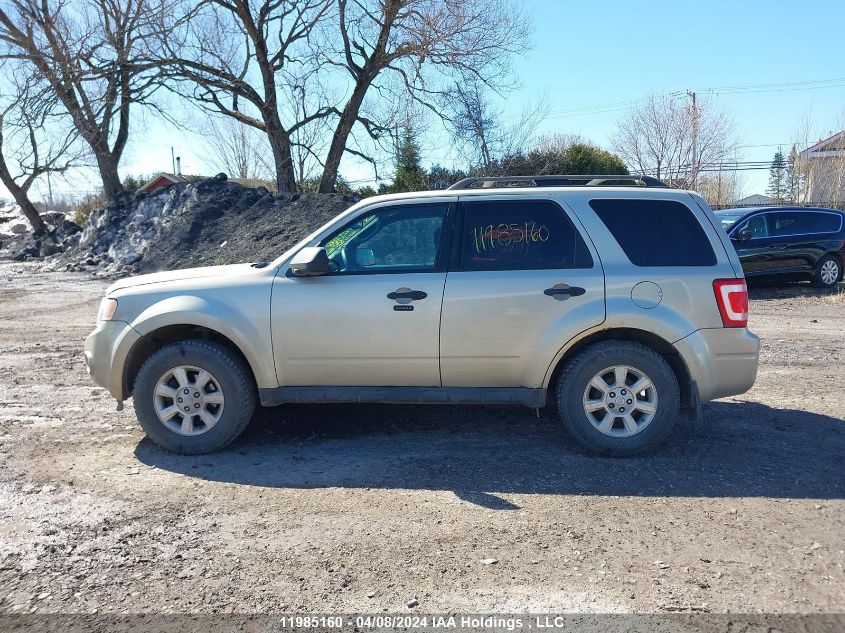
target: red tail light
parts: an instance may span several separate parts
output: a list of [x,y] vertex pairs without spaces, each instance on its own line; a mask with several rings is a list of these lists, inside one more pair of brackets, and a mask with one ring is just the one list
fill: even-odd
[[746,327],[748,319],[748,295],[746,282],[741,279],[718,279],[713,282],[714,293],[724,327]]

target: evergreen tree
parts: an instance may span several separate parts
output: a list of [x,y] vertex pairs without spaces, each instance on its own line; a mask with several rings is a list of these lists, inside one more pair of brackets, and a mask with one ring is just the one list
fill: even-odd
[[459,181],[467,177],[467,173],[458,169],[451,169],[437,165],[433,165],[426,175],[426,189],[435,190],[441,190],[445,189]]
[[415,133],[410,125],[406,125],[403,131],[401,140],[397,148],[396,163],[396,172],[393,185],[390,190],[393,192],[404,192],[417,191],[425,189],[426,176],[420,164],[419,149]]
[[776,204],[782,204],[785,200],[787,192],[787,163],[781,150],[779,148],[773,158],[770,169],[769,185],[766,193],[774,199]]
[[608,174],[625,175],[629,173],[623,161],[616,155],[588,144],[578,142],[563,149],[549,148],[532,149],[526,154],[522,150],[503,157],[496,165],[496,173],[507,176],[521,176],[559,174]]

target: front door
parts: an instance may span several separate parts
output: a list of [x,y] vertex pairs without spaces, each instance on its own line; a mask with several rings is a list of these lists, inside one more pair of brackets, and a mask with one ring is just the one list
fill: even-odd
[[[731,230],[730,236],[739,258],[745,275],[751,277],[775,272],[779,264],[775,245],[776,239],[770,235],[770,221],[768,214],[762,213],[753,216]],[[739,238],[743,235],[747,237],[744,241]]]
[[456,265],[448,274],[444,297],[441,331],[441,373],[444,386],[506,387],[540,387],[546,369],[564,342],[585,329],[602,323],[605,317],[605,294],[603,270],[597,256],[589,250],[579,230],[561,206],[551,199],[505,198],[461,201],[454,259]]
[[280,386],[440,386],[438,338],[446,265],[442,255],[446,232],[444,228],[450,203],[446,198],[426,203],[391,203],[363,212],[318,243],[327,249],[331,272],[324,276],[302,278],[289,276],[283,266],[274,283],[271,312],[274,356]]

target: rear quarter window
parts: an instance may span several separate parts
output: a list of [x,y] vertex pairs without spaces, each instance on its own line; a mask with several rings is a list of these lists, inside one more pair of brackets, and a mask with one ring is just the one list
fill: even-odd
[[811,226],[812,230],[823,233],[832,233],[839,232],[843,226],[843,217],[841,214],[831,213],[812,213]]
[[588,203],[608,229],[632,263],[638,266],[712,266],[716,264],[716,257],[709,240],[695,215],[687,206],[679,202],[670,200],[620,199],[593,199]]
[[773,227],[772,234],[776,236],[796,236],[820,233],[836,233],[841,227],[842,223],[841,218],[838,214],[826,212],[796,211],[772,212]]

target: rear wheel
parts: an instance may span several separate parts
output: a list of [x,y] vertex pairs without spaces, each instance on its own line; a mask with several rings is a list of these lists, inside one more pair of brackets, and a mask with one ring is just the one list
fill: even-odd
[[568,363],[558,381],[558,408],[562,421],[575,440],[594,452],[615,456],[633,455],[653,449],[668,437],[679,414],[679,387],[673,371],[661,356],[642,344],[626,341],[606,341],[588,347]]
[[813,281],[816,286],[824,288],[829,288],[835,286],[839,281],[842,274],[842,270],[840,262],[834,255],[827,255],[819,261]]
[[152,441],[166,450],[183,454],[203,454],[222,449],[241,434],[251,419],[256,403],[255,390],[249,370],[241,359],[224,346],[208,341],[188,340],[169,345],[155,352],[141,367],[135,382],[134,397],[136,414],[143,429]]

